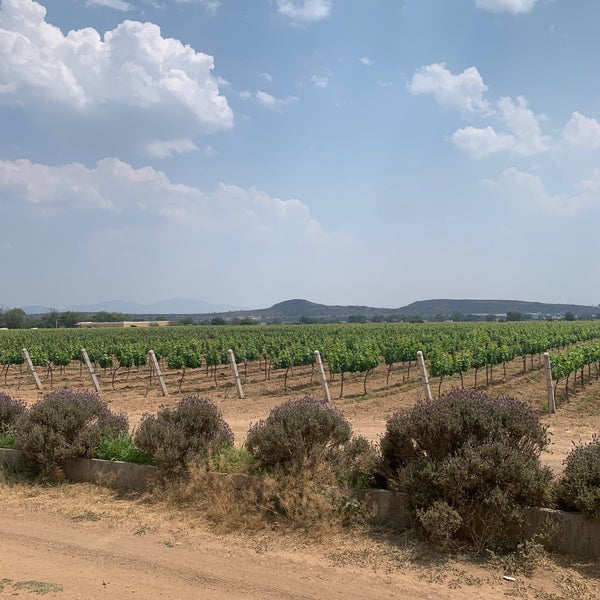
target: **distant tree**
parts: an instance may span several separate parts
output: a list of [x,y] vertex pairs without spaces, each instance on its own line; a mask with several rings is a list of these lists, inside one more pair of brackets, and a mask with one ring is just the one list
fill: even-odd
[[577,317],[574,312],[568,311],[565,313],[564,320],[567,321],[573,321],[577,320]]
[[351,323],[366,323],[368,320],[366,316],[361,314],[357,314],[355,315],[349,315],[348,318],[348,322]]
[[407,320],[410,323],[423,323],[424,321],[421,315],[412,315],[408,317]]
[[257,321],[249,317],[245,317],[241,318],[237,317],[237,318],[232,319],[232,324],[237,325],[253,325],[257,324]]
[[24,328],[28,326],[27,320],[27,316],[24,310],[20,308],[15,308],[7,310],[3,313],[3,326],[12,329],[20,329]]
[[457,310],[456,310],[452,312],[451,316],[451,320],[455,322],[458,322],[465,321],[465,317],[463,313]]
[[71,328],[75,327],[76,323],[84,320],[84,314],[82,313],[70,311],[66,311],[59,314],[59,318],[58,321],[60,326],[67,328]]
[[224,318],[220,317],[213,317],[211,320],[211,325],[226,325],[229,323]]
[[525,318],[524,314],[519,311],[514,310],[512,311],[508,311],[506,315],[506,321],[520,321],[525,320]]
[[446,320],[446,316],[445,315],[441,313],[437,313],[433,318],[432,320],[435,322],[443,322]]
[[47,328],[57,328],[59,325],[59,318],[60,314],[55,308],[51,308],[48,312],[42,315],[40,319],[40,327]]
[[122,313],[118,312],[114,312],[100,311],[101,312],[94,313],[91,319],[94,322],[118,322],[125,321],[129,320],[129,315]]
[[487,316],[486,314],[485,320],[488,322],[495,322],[496,320],[496,315],[494,314],[488,314]]
[[178,321],[179,324],[184,325],[193,325],[195,322],[192,316],[185,316]]
[[377,313],[370,318],[370,321],[376,323],[380,323],[384,321],[384,316],[381,314]]

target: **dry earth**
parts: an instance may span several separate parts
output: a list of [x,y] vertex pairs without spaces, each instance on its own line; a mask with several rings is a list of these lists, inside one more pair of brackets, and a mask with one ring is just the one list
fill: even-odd
[[[128,598],[229,598],[316,598],[491,599],[510,597],[543,600],[600,598],[600,562],[567,557],[545,556],[517,562],[517,566],[536,566],[532,574],[515,571],[515,563],[498,559],[483,561],[460,555],[436,554],[432,549],[391,532],[333,531],[317,540],[278,530],[228,533],[218,532],[193,510],[174,511],[173,506],[138,496],[120,497],[109,490],[83,484],[64,484],[41,488],[0,475],[0,597],[46,595],[63,599]],[[115,410],[127,413],[133,427],[144,412],[153,412],[162,404],[175,404],[182,395],[197,394],[211,398],[219,407],[240,444],[250,424],[267,415],[270,409],[284,400],[306,394],[324,395],[310,369],[297,369],[284,392],[283,374],[275,371],[267,382],[257,363],[248,367],[244,387],[246,399],[238,400],[229,370],[221,369],[214,380],[202,370],[186,373],[178,394],[181,373],[166,373],[166,382],[170,395],[163,398],[154,379],[151,386],[147,371],[115,374],[114,381],[111,373],[99,373],[102,397]],[[557,472],[573,443],[586,442],[599,430],[600,384],[594,381],[560,405],[556,415],[546,416],[543,412],[546,396],[543,374],[536,363],[524,374],[521,360],[509,365],[505,383],[501,367],[494,371],[490,393],[515,395],[537,406],[552,435],[551,451],[541,458]],[[363,377],[347,378],[343,398],[334,400],[358,432],[377,442],[384,431],[387,419],[400,408],[411,406],[423,393],[413,365],[409,384],[401,384],[407,372],[396,368],[386,386],[386,367],[381,367],[367,380],[368,395],[363,395]],[[0,382],[0,390],[33,403],[39,394],[29,373],[14,368]],[[62,374],[54,371],[52,387],[46,370],[38,370],[45,389],[92,387],[75,365]],[[461,385],[460,379],[443,382],[442,392]],[[331,383],[332,397],[339,396],[340,380]],[[471,373],[464,385],[472,387],[475,379]],[[485,383],[485,373],[479,373],[478,384]],[[436,395],[438,382],[432,381],[432,390]],[[515,582],[502,579],[514,573]]]

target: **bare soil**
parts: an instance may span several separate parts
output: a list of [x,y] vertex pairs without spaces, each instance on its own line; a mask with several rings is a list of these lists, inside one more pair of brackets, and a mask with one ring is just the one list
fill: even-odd
[[[211,526],[196,510],[179,510],[143,496],[120,497],[109,489],[83,484],[65,484],[43,487],[0,474],[0,597],[42,595],[67,599],[123,598],[292,599],[314,598],[493,599],[505,597],[545,600],[600,598],[600,562],[544,555],[507,559],[436,553],[434,549],[389,531],[331,531],[317,539],[271,528],[255,532],[224,533]],[[270,410],[282,401],[307,394],[323,397],[322,387],[310,367],[295,370],[285,386],[283,373],[273,371],[267,380],[260,364],[240,365],[246,398],[239,400],[229,369],[220,368],[215,376],[202,369],[191,372],[165,372],[168,397],[163,397],[155,377],[150,382],[149,369],[118,371],[114,374],[98,371],[102,397],[114,410],[127,413],[133,428],[144,414],[188,395],[206,396],[217,404],[241,444],[251,423],[267,416]],[[511,394],[537,406],[552,435],[551,449],[541,459],[558,473],[573,443],[586,442],[600,429],[600,383],[593,380],[564,403],[564,385],[559,386],[559,407],[556,415],[545,415],[546,392],[543,373],[536,359],[524,374],[521,359],[507,366],[506,381],[502,367],[495,368],[488,390],[494,395]],[[332,397],[357,432],[376,442],[384,432],[387,419],[397,411],[413,405],[424,394],[413,363],[407,384],[407,368],[395,368],[386,386],[386,366],[381,366],[368,378],[366,396],[362,376],[346,376],[343,398],[339,398],[340,377],[330,383]],[[87,373],[74,364],[63,372],[38,370],[45,392],[62,387],[92,388]],[[13,367],[0,380],[0,391],[33,403],[40,395],[26,370]],[[442,383],[442,392],[461,386],[460,377]],[[474,372],[464,379],[465,387],[474,387]],[[485,386],[485,373],[478,373],[478,387]],[[431,381],[432,393],[438,395],[438,381]]]

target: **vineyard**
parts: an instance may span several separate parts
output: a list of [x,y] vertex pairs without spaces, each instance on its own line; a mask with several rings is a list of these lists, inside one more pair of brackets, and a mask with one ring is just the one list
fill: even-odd
[[102,391],[135,390],[144,396],[158,390],[157,374],[149,360],[150,349],[156,356],[169,394],[216,394],[233,398],[236,394],[228,350],[234,350],[242,386],[251,386],[259,395],[299,393],[321,394],[319,373],[315,361],[315,349],[322,357],[333,398],[355,397],[418,384],[419,376],[416,366],[417,351],[421,350],[425,356],[434,395],[439,395],[450,386],[465,386],[465,376],[469,374],[473,388],[507,380],[507,365],[518,361],[522,373],[540,368],[542,352],[551,352],[553,378],[559,398],[568,400],[569,392],[599,376],[600,346],[600,322],[478,323],[299,325],[184,327],[134,329],[103,329],[13,330],[0,332],[0,388],[24,391],[34,387],[34,380],[26,364],[23,349],[27,349],[44,390],[60,387],[91,387],[90,376],[84,366],[81,349],[86,349]]

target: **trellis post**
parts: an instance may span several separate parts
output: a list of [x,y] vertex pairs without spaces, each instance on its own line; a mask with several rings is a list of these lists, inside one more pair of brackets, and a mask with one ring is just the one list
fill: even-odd
[[323,364],[319,350],[314,351],[315,359],[319,368],[319,372],[321,376],[322,383],[326,396],[327,401],[331,403],[331,397]]
[[86,350],[82,348],[81,353],[85,363],[88,371],[93,383],[97,393],[100,393],[100,388],[99,383],[92,364],[89,358],[88,354]]
[[232,349],[228,349],[228,353],[229,359],[234,376],[238,394],[239,399],[244,399],[244,394],[241,383],[237,365],[234,353]]
[[150,359],[151,367],[155,369],[158,377],[162,392],[163,396],[167,396],[167,391],[163,376],[156,356],[153,350],[149,350],[148,355]]
[[554,387],[552,377],[550,355],[547,351],[544,354],[545,375],[548,401],[548,412],[553,415],[556,411],[554,391]]
[[23,348],[22,352],[24,357],[33,376],[38,390],[42,391],[42,385],[31,358],[26,348]]
[[421,380],[425,393],[426,397],[428,401],[432,401],[432,397],[429,382],[428,375],[422,351],[417,351],[417,361],[420,370]]

